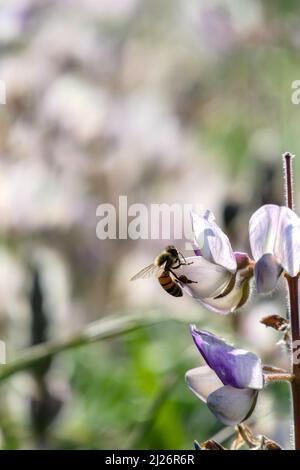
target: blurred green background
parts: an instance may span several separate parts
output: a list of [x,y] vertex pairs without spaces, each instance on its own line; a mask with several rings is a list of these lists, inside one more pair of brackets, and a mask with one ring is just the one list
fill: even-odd
[[[118,205],[118,195],[128,195],[128,203],[199,203],[213,211],[237,250],[249,250],[247,228],[250,214],[265,202],[281,203],[284,198],[281,155],[286,149],[300,156],[300,107],[291,102],[293,80],[300,79],[299,54],[300,50],[299,1],[225,0],[1,0],[0,5],[0,79],[6,82],[6,104],[0,106],[0,333],[7,346],[7,360],[11,362],[31,346],[48,341],[63,340],[94,321],[111,315],[114,323],[128,314],[152,323],[112,338],[69,350],[0,382],[0,447],[6,449],[40,448],[61,449],[191,449],[195,438],[200,442],[216,435],[225,444],[233,431],[223,428],[184,384],[184,373],[201,362],[187,329],[191,321],[261,355],[263,360],[283,367],[287,361],[283,350],[275,344],[280,338],[258,322],[263,315],[285,312],[285,292],[281,286],[271,298],[252,299],[240,313],[225,317],[206,311],[187,298],[173,299],[161,290],[155,279],[131,284],[129,278],[148,263],[169,243],[164,240],[98,240],[96,207],[103,202]],[[276,384],[262,392],[252,424],[255,430],[289,446],[289,392],[287,386]],[[296,198],[299,202],[299,160],[295,159]],[[175,245],[184,252],[184,239]]]

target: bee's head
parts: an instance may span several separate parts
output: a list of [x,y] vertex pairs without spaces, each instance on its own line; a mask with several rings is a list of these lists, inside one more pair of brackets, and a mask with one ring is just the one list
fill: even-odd
[[176,248],[172,245],[170,245],[166,247],[165,251],[171,255],[174,256],[178,256],[178,252]]

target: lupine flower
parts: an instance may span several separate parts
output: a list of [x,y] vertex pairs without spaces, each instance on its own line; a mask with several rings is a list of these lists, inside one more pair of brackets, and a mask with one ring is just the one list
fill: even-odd
[[235,425],[241,423],[250,416],[254,409],[257,399],[258,391],[262,389],[264,384],[264,379],[261,361],[255,354],[229,345],[215,335],[205,331],[197,330],[195,326],[191,326],[191,333],[194,341],[200,353],[208,365],[201,366],[190,370],[186,373],[186,380],[187,384],[193,393],[200,399],[205,402],[210,410],[220,421],[226,425]]
[[274,289],[281,274],[285,272],[292,277],[296,276],[300,270],[300,219],[292,210],[287,207],[269,204],[263,206],[254,213],[251,218],[249,224],[249,231],[251,248],[253,256],[256,262],[254,270],[257,292],[260,293],[268,293]]
[[249,280],[252,276],[253,269],[250,259],[246,253],[233,252],[229,239],[216,223],[212,212],[207,211],[203,216],[199,215],[195,212],[191,213],[194,235],[195,257],[187,258],[187,262],[192,264],[183,266],[176,272],[180,275],[183,275],[194,282],[187,284],[182,283],[181,285],[185,293],[190,295],[207,308],[218,313],[226,314],[234,311],[243,305],[247,300],[250,294]]

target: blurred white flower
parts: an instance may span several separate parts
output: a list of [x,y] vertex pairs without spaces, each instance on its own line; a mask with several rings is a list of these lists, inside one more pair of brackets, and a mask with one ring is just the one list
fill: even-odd
[[99,138],[102,129],[107,115],[108,99],[104,91],[72,75],[65,75],[57,79],[49,89],[43,101],[41,114],[43,119],[51,126],[60,126],[62,130],[72,135],[72,137],[82,143],[86,143],[91,140]]

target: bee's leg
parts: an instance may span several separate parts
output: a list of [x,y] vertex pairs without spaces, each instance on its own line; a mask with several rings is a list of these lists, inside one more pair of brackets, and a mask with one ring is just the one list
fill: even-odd
[[193,264],[193,262],[186,262],[186,260],[184,257],[184,262],[181,262],[180,260],[180,265],[183,266],[185,266]]
[[179,254],[182,258],[184,263],[186,263],[186,260],[184,256],[180,251]]
[[[173,271],[174,267],[173,266],[171,270],[170,268],[170,271],[175,278],[176,280],[180,280],[180,276],[176,276],[178,275]],[[178,265],[177,269],[179,267]],[[175,268],[176,270],[176,267]]]
[[197,283],[197,281],[193,281],[189,279],[184,275],[181,275],[181,277],[180,275],[178,279],[181,280],[179,281],[185,284]]
[[[170,270],[170,271],[177,281],[184,283],[184,284],[197,283],[197,281],[193,281],[187,278],[186,276],[182,275],[181,276],[177,276],[177,274],[172,271],[174,270]],[[174,269],[173,267],[172,269]]]
[[181,257],[183,261],[183,263],[181,260],[181,264],[184,265],[189,265],[194,263],[192,262],[187,263],[186,259],[182,253],[180,252],[178,252]]
[[173,265],[172,268],[173,269],[177,269],[182,266],[182,263],[179,261],[177,265]]
[[172,268],[173,269],[177,269],[182,266],[185,266],[193,264],[193,262],[188,262],[190,263],[184,262],[184,263],[180,261],[179,260],[177,265],[173,265]]

